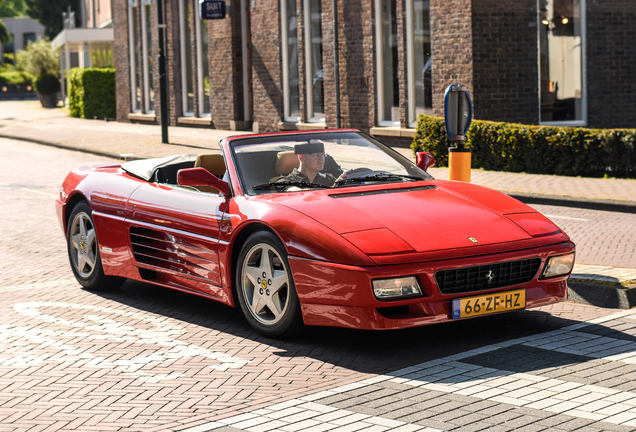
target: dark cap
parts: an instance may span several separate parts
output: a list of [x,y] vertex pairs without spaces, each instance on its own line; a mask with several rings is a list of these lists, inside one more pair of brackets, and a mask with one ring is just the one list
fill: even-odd
[[324,152],[324,145],[321,141],[317,140],[310,140],[312,141],[300,143],[295,145],[294,149],[296,154],[303,154],[320,153]]

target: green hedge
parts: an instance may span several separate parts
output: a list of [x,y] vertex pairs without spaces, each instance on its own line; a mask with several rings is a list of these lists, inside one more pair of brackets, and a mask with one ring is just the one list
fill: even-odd
[[0,84],[5,85],[28,85],[32,84],[33,76],[27,72],[14,70],[4,70],[0,72]]
[[115,72],[115,68],[88,68],[84,69],[74,68],[69,71],[69,112],[71,116],[90,119],[97,118],[112,118],[116,117],[116,103]]
[[[466,137],[466,147],[472,148],[472,167],[498,171],[564,175],[569,176],[636,178],[636,129],[611,129],[607,130],[566,127],[552,127],[493,122],[474,120]],[[420,115],[418,120],[416,134],[411,147],[414,152],[423,151],[430,152],[435,158],[437,166],[448,166],[448,147],[453,145],[447,137],[443,118]]]

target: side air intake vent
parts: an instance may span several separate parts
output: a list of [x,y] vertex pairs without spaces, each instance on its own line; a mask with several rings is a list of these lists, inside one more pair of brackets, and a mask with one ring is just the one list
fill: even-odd
[[130,236],[134,257],[138,263],[153,267],[158,271],[165,270],[189,277],[200,279],[213,280],[217,278],[218,264],[215,254],[190,242],[186,239],[170,234],[146,228],[136,227],[131,227]]

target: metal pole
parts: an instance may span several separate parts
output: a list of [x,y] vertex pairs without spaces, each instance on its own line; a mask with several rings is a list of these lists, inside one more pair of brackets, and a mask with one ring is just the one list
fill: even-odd
[[168,133],[168,126],[169,122],[168,113],[167,75],[167,70],[165,50],[165,32],[166,26],[164,18],[165,12],[165,0],[157,0],[158,6],[157,14],[158,14],[159,51],[159,70],[160,78],[159,82],[160,88],[161,127],[162,133],[162,143],[169,144]]
[[335,97],[336,124],[336,128],[341,128],[340,96],[339,81],[339,54],[338,31],[338,15],[337,0],[333,0],[333,17],[334,51],[334,75]]

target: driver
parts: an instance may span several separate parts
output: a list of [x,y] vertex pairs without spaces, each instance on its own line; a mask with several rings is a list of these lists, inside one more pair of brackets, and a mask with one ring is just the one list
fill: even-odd
[[324,144],[318,140],[311,140],[311,141],[295,145],[294,150],[299,159],[300,163],[299,168],[294,168],[292,172],[286,176],[280,178],[276,181],[283,182],[304,182],[317,184],[329,187],[333,186],[337,179],[331,173],[321,173],[320,171],[324,169],[325,163],[325,159]]

